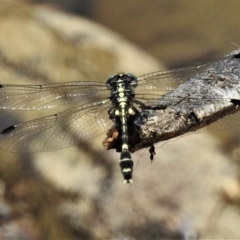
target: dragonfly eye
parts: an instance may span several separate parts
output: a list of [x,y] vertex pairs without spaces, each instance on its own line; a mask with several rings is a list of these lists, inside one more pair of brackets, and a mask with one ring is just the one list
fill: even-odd
[[127,78],[128,82],[129,82],[131,87],[134,88],[136,88],[138,84],[138,81],[136,76],[130,73],[128,73],[126,74]]
[[111,89],[116,86],[116,82],[118,81],[119,77],[119,75],[114,75],[110,77],[109,77],[107,81],[106,80],[106,85],[108,89]]
[[136,76],[130,73],[127,73],[126,75],[134,80],[134,79],[138,78]]

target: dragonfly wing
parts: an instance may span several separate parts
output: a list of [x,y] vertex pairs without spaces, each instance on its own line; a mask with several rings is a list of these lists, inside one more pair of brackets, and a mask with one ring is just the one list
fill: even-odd
[[196,133],[209,133],[222,131],[227,130],[229,130],[233,128],[235,132],[239,130],[240,130],[240,121],[239,123],[240,116],[240,112],[236,112],[236,113],[231,114],[220,119],[203,128],[193,132],[189,132],[189,134]]
[[6,84],[0,85],[0,109],[25,110],[36,110],[47,109],[55,107],[59,105],[75,102],[83,100],[93,100],[100,96],[104,95],[108,92],[104,83],[94,82],[71,82],[67,83],[54,84],[38,85],[16,85]]
[[85,104],[75,108],[65,111],[61,113],[15,125],[3,130],[0,136],[0,149],[11,152],[36,152],[49,151],[63,148],[78,144],[82,141],[85,141],[97,136],[106,131],[111,123],[108,117],[107,110],[109,104],[109,100],[108,100]]
[[230,58],[231,57],[227,56],[223,58],[206,64],[198,65],[190,67],[180,68],[171,70],[161,71],[151,73],[143,75],[139,77],[138,78],[138,86],[137,90],[148,90],[152,91],[156,90],[166,92],[171,91],[175,89],[180,85],[185,82],[199,72],[201,72],[206,69],[215,64]]
[[[181,102],[184,97],[182,96],[170,96],[162,94],[157,93],[143,92],[140,91],[139,93],[135,95],[136,99],[145,104],[147,104],[158,101],[160,103],[163,105],[169,106],[169,102],[170,103],[173,105],[178,104],[176,103]],[[189,102],[190,103],[195,106],[202,106],[203,102],[204,100],[206,104],[207,101],[219,101],[229,103],[231,100],[231,98],[209,98],[205,99],[198,97],[197,97],[188,96],[184,98],[187,98]]]

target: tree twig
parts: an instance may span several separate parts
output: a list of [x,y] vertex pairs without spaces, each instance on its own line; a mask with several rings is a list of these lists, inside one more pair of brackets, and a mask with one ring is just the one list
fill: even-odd
[[166,94],[156,102],[151,104],[141,112],[141,114],[136,118],[135,123],[139,128],[138,132],[140,139],[137,140],[131,139],[131,145],[130,150],[135,151],[144,147],[148,147],[157,142],[170,139],[186,133],[200,129],[228,115],[236,112],[239,110],[238,105],[240,105],[240,50],[237,50],[226,57],[215,62],[207,68],[192,77],[173,91]]

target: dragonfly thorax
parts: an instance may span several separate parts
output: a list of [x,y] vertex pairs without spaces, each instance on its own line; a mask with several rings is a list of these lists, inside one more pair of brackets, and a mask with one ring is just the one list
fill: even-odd
[[138,81],[136,77],[130,74],[119,74],[111,77],[107,80],[106,84],[108,88],[111,92],[110,99],[111,100],[113,105],[116,106],[117,106],[121,103],[125,102],[126,103],[130,103],[133,99],[135,95],[134,91],[133,90],[137,85],[137,81]]

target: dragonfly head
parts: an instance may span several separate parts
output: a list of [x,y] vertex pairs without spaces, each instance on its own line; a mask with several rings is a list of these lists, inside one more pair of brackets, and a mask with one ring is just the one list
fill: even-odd
[[121,73],[121,74],[114,75],[108,78],[107,82],[106,80],[106,85],[109,90],[115,90],[119,84],[121,84],[125,86],[125,88],[130,88],[132,89],[136,87],[138,83],[137,77],[132,74],[129,73],[125,74]]

